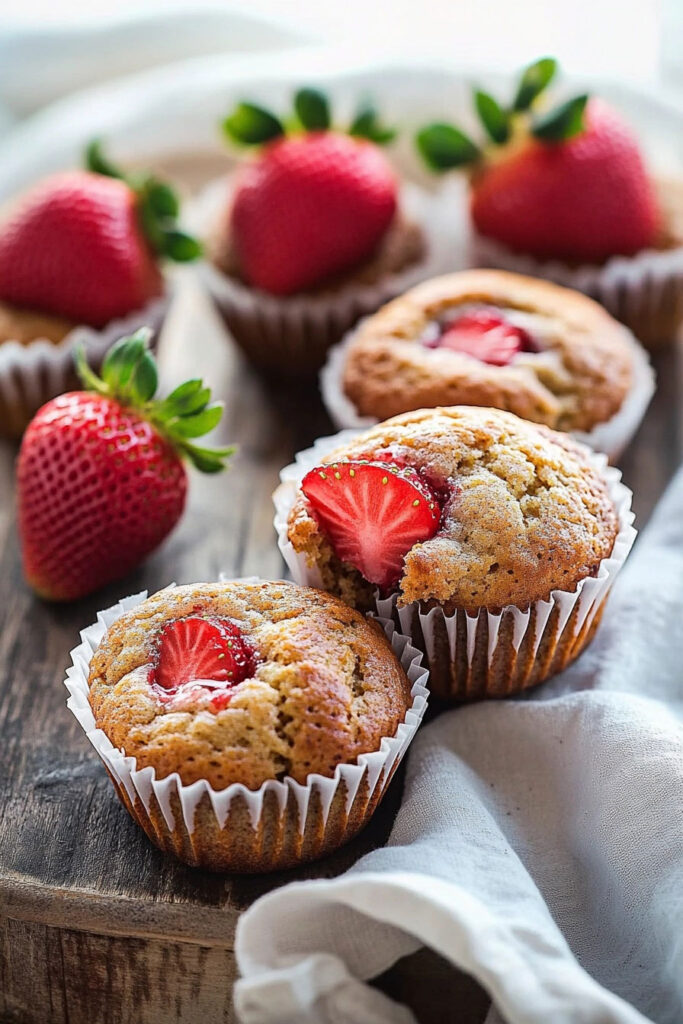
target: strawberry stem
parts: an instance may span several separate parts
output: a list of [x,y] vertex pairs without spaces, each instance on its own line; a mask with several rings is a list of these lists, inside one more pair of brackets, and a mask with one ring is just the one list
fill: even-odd
[[91,172],[120,180],[126,183],[137,196],[139,220],[145,236],[156,253],[175,262],[190,262],[201,256],[201,245],[197,239],[179,230],[177,223],[180,207],[178,197],[170,185],[150,174],[128,175],[104,154],[101,139],[92,139],[85,150],[85,165]]
[[215,428],[222,417],[223,403],[211,401],[211,390],[199,379],[193,379],[180,385],[164,399],[155,398],[158,382],[156,362],[148,347],[153,333],[149,327],[143,327],[132,335],[121,339],[112,346],[103,363],[100,378],[88,365],[83,346],[78,346],[74,355],[77,372],[86,389],[115,400],[121,405],[135,409],[148,421],[202,472],[213,473],[223,469],[227,460],[234,452],[234,446],[215,448],[201,447],[192,442]]

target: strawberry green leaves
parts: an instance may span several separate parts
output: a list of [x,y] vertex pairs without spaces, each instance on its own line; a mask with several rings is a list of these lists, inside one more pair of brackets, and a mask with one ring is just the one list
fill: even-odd
[[[493,95],[480,89],[475,89],[473,95],[474,107],[489,142],[495,146],[507,144],[522,123],[534,137],[545,143],[559,142],[572,138],[584,129],[583,115],[588,97],[584,95],[573,98],[547,113],[531,118],[531,108],[553,79],[557,71],[558,64],[553,58],[544,57],[526,67],[522,73],[512,103],[504,108]],[[429,168],[434,171],[441,172],[454,168],[481,162],[485,156],[485,150],[456,126],[440,122],[427,125],[417,133],[415,140],[418,151]]]
[[240,102],[231,113],[222,122],[223,131],[229,140],[237,144],[246,146],[263,144],[281,136],[286,133],[282,122],[269,111],[255,104],[248,102]]
[[584,127],[584,112],[588,98],[588,94],[583,94],[567,101],[549,112],[535,119],[532,125],[532,135],[544,142],[559,142],[573,137],[581,132]]
[[416,137],[417,148],[428,166],[435,171],[443,171],[471,163],[478,159],[481,154],[480,150],[473,141],[455,126],[444,123],[433,123],[420,130]]
[[331,116],[329,102],[324,93],[313,88],[306,87],[297,91],[294,97],[294,108],[297,116],[303,128],[309,131],[323,131],[329,129],[331,125]]
[[520,79],[512,106],[512,111],[519,112],[528,110],[537,98],[548,86],[557,72],[557,61],[553,58],[542,58],[525,68]]
[[149,174],[127,174],[110,160],[104,153],[100,139],[94,139],[88,144],[85,154],[85,166],[91,172],[124,181],[137,196],[139,220],[144,234],[156,253],[175,262],[192,262],[201,255],[201,246],[197,239],[179,229],[177,224],[180,208],[178,197],[170,185]]
[[[321,132],[334,130],[331,106],[328,97],[320,90],[309,86],[298,89],[293,98],[293,115],[283,120],[266,109],[250,102],[240,102],[222,122],[222,131],[229,141],[242,146],[264,145],[278,138],[301,131],[308,132]],[[396,131],[382,123],[377,110],[371,102],[365,100],[357,110],[347,130],[350,135],[370,141],[378,145],[387,144],[395,138]]]
[[211,392],[199,378],[182,383],[163,400],[155,399],[158,381],[156,362],[148,347],[153,332],[148,328],[142,328],[131,336],[120,339],[109,351],[102,366],[101,377],[97,376],[88,365],[82,345],[75,352],[76,368],[86,389],[115,400],[122,405],[132,407],[144,417],[202,472],[213,473],[225,468],[225,461],[234,451],[234,447],[210,448],[200,447],[191,442],[208,433],[218,425],[223,413],[223,403],[211,402]]

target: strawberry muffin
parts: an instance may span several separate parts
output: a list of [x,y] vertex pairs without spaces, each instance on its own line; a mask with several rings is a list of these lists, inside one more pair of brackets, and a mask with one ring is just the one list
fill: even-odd
[[196,258],[199,252],[197,242],[177,229],[178,200],[169,186],[150,175],[128,178],[106,159],[97,143],[92,143],[87,151],[87,169],[59,173],[41,181],[7,207],[0,225],[0,436],[19,436],[41,404],[73,385],[73,347],[77,340],[87,345],[90,358],[97,366],[114,340],[127,330],[149,323],[158,331],[168,302],[162,264],[165,259],[183,261]]
[[328,99],[315,89],[299,89],[294,98],[295,117],[284,121],[253,103],[241,103],[225,120],[223,128],[231,143],[257,150],[226,182],[214,183],[197,203],[195,225],[207,238],[208,259],[204,267],[205,280],[233,338],[252,363],[263,370],[295,377],[312,373],[321,366],[326,352],[361,316],[374,311],[389,298],[438,269],[444,256],[430,230],[430,211],[436,200],[415,186],[402,187],[381,147],[393,139],[395,132],[382,125],[373,107],[361,108],[346,130],[333,127]]
[[594,448],[616,457],[636,430],[653,391],[653,377],[646,354],[627,329],[593,301],[579,293],[543,281],[495,270],[474,270],[452,274],[420,284],[367,319],[330,356],[321,380],[323,396],[338,427],[362,426],[410,410],[440,405],[465,404],[506,409],[524,418],[575,434]]
[[556,61],[546,57],[525,69],[511,104],[503,109],[489,93],[475,92],[475,103],[487,140],[480,146],[451,124],[428,124],[417,136],[418,147],[429,166],[437,171],[466,166],[470,168],[470,211],[474,230],[473,263],[541,276],[583,291],[599,301],[648,347],[673,340],[683,319],[683,185],[679,182],[657,180],[648,170],[639,142],[620,114],[601,99],[580,95],[550,109],[543,109],[545,91],[556,72]]
[[390,642],[383,628],[329,594],[283,582],[246,580],[168,588],[116,616],[89,659],[85,682],[94,724],[109,741],[107,749],[122,751],[122,759],[134,759],[133,780],[154,779],[147,801],[133,795],[119,778],[119,796],[153,841],[190,863],[218,870],[260,871],[286,867],[325,854],[349,839],[366,823],[376,807],[425,706],[424,672],[414,666],[419,653],[402,642]]
[[458,407],[416,411],[398,416],[363,433],[326,440],[298,458],[297,466],[285,472],[276,500],[281,548],[297,579],[311,580],[360,609],[378,608],[381,614],[393,614],[429,658],[432,692],[453,699],[506,696],[539,683],[564,667],[584,649],[598,624],[610,585],[633,540],[628,491],[619,484],[619,472],[605,469],[604,459],[565,435],[494,409]]

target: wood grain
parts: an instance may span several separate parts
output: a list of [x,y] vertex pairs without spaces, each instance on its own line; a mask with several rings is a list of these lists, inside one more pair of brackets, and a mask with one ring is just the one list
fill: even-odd
[[[259,381],[233,353],[215,316],[187,279],[162,346],[162,378],[167,387],[189,374],[209,376],[228,409],[220,436],[241,446],[230,472],[212,479],[193,475],[188,514],[165,546],[129,579],[85,600],[61,608],[35,599],[22,582],[13,508],[13,447],[0,447],[0,978],[0,1019],[25,1024],[47,1021],[91,1024],[201,1021],[205,1024],[232,1020],[231,988],[235,970],[232,949],[235,923],[240,912],[267,890],[294,878],[335,875],[387,837],[400,797],[400,776],[370,827],[350,846],[317,865],[278,876],[231,878],[193,870],[164,856],[149,843],[119,804],[103,769],[66,707],[62,678],[80,629],[94,620],[97,610],[132,592],[215,577],[219,574],[280,576],[285,571],[273,539],[271,495],[280,468],[317,436],[332,430],[315,392],[286,390]],[[624,458],[625,479],[636,491],[635,507],[642,527],[682,456],[681,349],[671,348],[656,356],[661,388],[638,438]],[[482,1021],[488,1002],[480,988],[425,950],[395,967],[377,982],[385,991],[411,1004],[423,1022],[442,1020],[457,991],[458,1019],[468,1024]]]

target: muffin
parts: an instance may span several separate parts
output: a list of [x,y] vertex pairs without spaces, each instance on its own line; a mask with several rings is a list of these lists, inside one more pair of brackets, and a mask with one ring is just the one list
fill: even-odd
[[198,252],[196,242],[176,229],[177,198],[167,185],[150,176],[128,179],[104,157],[97,143],[88,149],[88,170],[58,173],[38,183],[5,210],[0,232],[0,436],[19,436],[37,409],[47,401],[74,386],[73,349],[78,342],[86,345],[90,359],[97,367],[115,338],[149,324],[157,334],[169,300],[161,264],[162,258],[181,260],[194,258]]
[[390,615],[427,655],[432,693],[451,700],[507,696],[542,682],[572,662],[589,642],[599,622],[610,586],[634,539],[629,491],[619,483],[619,472],[605,467],[605,460],[567,436],[502,411],[471,406],[411,411],[363,432],[324,439],[285,470],[275,498],[280,546],[296,580],[317,584],[355,607]]
[[429,124],[418,135],[418,146],[428,164],[436,171],[465,166],[469,167],[470,211],[473,229],[472,261],[475,266],[491,266],[547,278],[582,291],[601,302],[612,315],[627,325],[647,347],[673,340],[683,319],[683,226],[681,222],[683,183],[658,179],[649,171],[638,139],[619,113],[599,98],[579,95],[547,110],[545,91],[557,68],[553,59],[545,58],[525,70],[512,103],[504,109],[489,94],[475,93],[476,105],[487,138],[485,145],[476,143],[448,124]]
[[330,357],[320,381],[327,408],[338,427],[363,426],[410,410],[441,405],[464,404],[498,408],[569,433],[615,458],[631,438],[641,420],[653,389],[653,377],[647,357],[628,330],[583,294],[538,280],[500,271],[472,270],[444,276],[418,285],[365,320]]
[[402,185],[380,147],[394,138],[394,132],[383,127],[371,107],[360,111],[346,131],[333,127],[327,98],[313,89],[299,89],[294,98],[295,120],[283,121],[254,104],[240,104],[223,124],[230,142],[259,148],[225,180],[212,183],[196,203],[192,225],[205,237],[208,257],[202,268],[206,285],[230,333],[250,362],[266,373],[295,378],[314,374],[322,365],[326,352],[360,317],[376,310],[384,301],[440,268],[443,254],[433,224],[436,199],[415,186]]
[[148,599],[132,598],[104,614],[101,624],[84,633],[67,684],[73,696],[70,704],[95,743],[111,774],[121,800],[154,843],[191,864],[218,870],[254,872],[283,868],[324,855],[352,837],[369,820],[419,722],[425,706],[424,672],[419,666],[419,655],[387,622],[385,630],[329,594],[288,583],[244,580],[168,588]]

